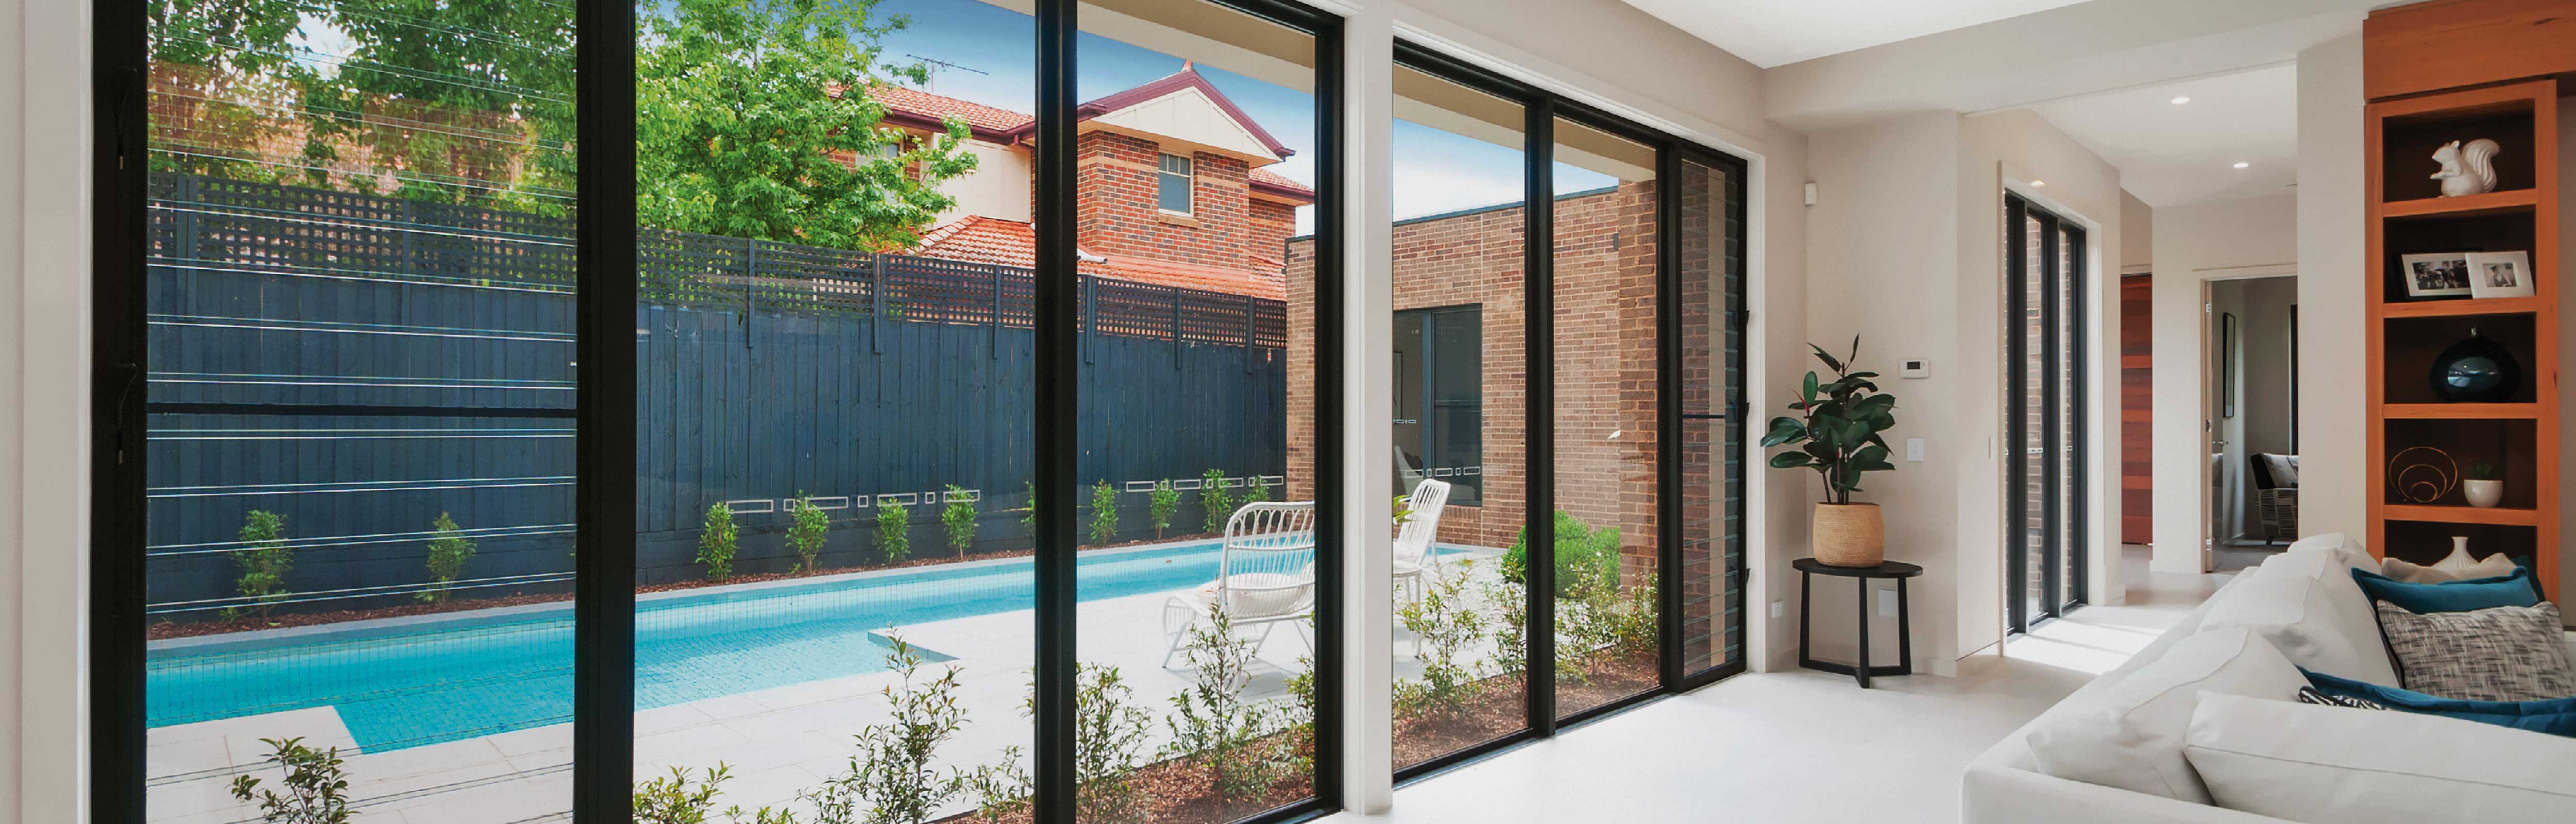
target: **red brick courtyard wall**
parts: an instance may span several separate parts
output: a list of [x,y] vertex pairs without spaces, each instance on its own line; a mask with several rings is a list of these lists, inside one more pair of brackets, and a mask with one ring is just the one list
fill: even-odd
[[[1654,189],[1642,181],[1607,192],[1558,199],[1555,207],[1557,506],[1596,528],[1620,526],[1629,576],[1651,573],[1655,543],[1654,274]],[[1521,207],[1511,206],[1401,224],[1394,233],[1394,305],[1398,310],[1476,304],[1483,308],[1483,501],[1477,506],[1451,505],[1442,516],[1441,541],[1497,547],[1510,545],[1525,521],[1527,463]],[[1291,432],[1312,432],[1313,324],[1312,241],[1292,241],[1288,261],[1288,419]],[[1312,441],[1292,437],[1288,445],[1290,499],[1312,497]],[[1355,467],[1365,478],[1389,478],[1395,461],[1390,454],[1381,465]]]

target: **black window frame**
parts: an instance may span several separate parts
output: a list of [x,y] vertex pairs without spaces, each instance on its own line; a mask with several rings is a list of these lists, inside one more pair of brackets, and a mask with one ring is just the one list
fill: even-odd
[[[2086,306],[2087,236],[2082,226],[2013,191],[2005,193],[2004,228],[2006,299],[2006,486],[2006,634],[2019,634],[2085,605],[2089,599],[2090,538],[2088,500],[2091,488],[2085,443],[2089,435],[2086,404],[2091,378],[2085,343],[2085,317],[2061,323],[2065,306],[2083,312]],[[2032,396],[2026,360],[2035,350],[2049,367],[2035,407],[2046,414],[2040,433],[2041,530],[2034,537],[2026,526],[2031,514],[2027,494],[2033,461],[2027,447]],[[2029,293],[2030,223],[2039,222],[2039,278],[2052,294],[2037,297]],[[2024,315],[2031,300],[2040,299],[2040,333],[2034,341]],[[2046,595],[2034,613],[2027,591],[2035,572]],[[2036,540],[2042,557],[2039,570],[2030,569],[2031,541]],[[2063,456],[2056,449],[2063,442],[2078,446]],[[2060,365],[2065,365],[2066,380],[2057,380]],[[2076,334],[2060,335],[2060,327],[2071,328]]]
[[[577,350],[583,373],[577,391],[577,546],[600,548],[575,554],[572,820],[580,824],[625,824],[633,814],[635,572],[633,546],[636,504],[634,304],[636,300],[636,16],[634,0],[574,0],[579,135]],[[90,590],[91,820],[103,824],[143,824],[146,746],[143,518],[145,473],[146,259],[148,4],[139,0],[95,0],[93,127],[93,369],[90,401],[93,553]],[[1036,240],[1034,489],[1041,500],[1073,500],[1082,485],[1075,472],[1080,360],[1076,246],[1077,0],[1035,0],[1037,104],[1032,197]],[[1076,533],[1073,507],[1041,507],[1037,518],[1033,772],[1037,821],[1074,821]],[[1347,361],[1342,319],[1347,174],[1342,17],[1290,0],[1202,0],[1309,33],[1315,42],[1313,106],[1316,126],[1315,356],[1319,364]],[[1324,685],[1342,682],[1345,555],[1340,369],[1313,369],[1318,533],[1315,678]],[[1343,694],[1323,689],[1317,695],[1313,796],[1240,820],[1254,824],[1314,818],[1342,808]]]
[[[1395,64],[1521,105],[1525,111],[1523,204],[1553,204],[1554,124],[1560,118],[1653,148],[1658,179],[1656,204],[1657,480],[1658,687],[1559,718],[1554,685],[1554,632],[1526,633],[1527,672],[1551,675],[1526,679],[1527,724],[1517,731],[1395,770],[1396,785],[1402,786],[1627,710],[1714,683],[1747,669],[1739,643],[1722,663],[1696,672],[1683,672],[1680,631],[1681,503],[1681,438],[1678,274],[1680,248],[1675,231],[1681,207],[1673,182],[1682,159],[1726,170],[1739,196],[1750,165],[1746,161],[1509,77],[1399,36],[1394,43]],[[1525,619],[1529,627],[1554,627],[1554,314],[1553,243],[1525,242],[1523,272],[1525,444]],[[1744,306],[1743,255],[1725,254],[1728,322],[1749,331],[1751,314]],[[1523,208],[1524,238],[1554,238],[1554,208]],[[1740,601],[1748,550],[1724,559],[1729,594]],[[1745,249],[1744,198],[1733,197],[1730,251]],[[1740,483],[1750,450],[1738,437],[1739,454],[1722,462]],[[1746,542],[1740,517],[1728,521],[1738,544]],[[1743,398],[1741,386],[1727,388],[1729,398]],[[1733,374],[1743,375],[1740,351]],[[1744,415],[1740,402],[1730,414]]]
[[[1395,311],[1399,329],[1407,316],[1423,319],[1419,342],[1423,367],[1413,409],[1398,409],[1399,418],[1408,416],[1416,422],[1424,478],[1456,478],[1458,469],[1473,465],[1478,471],[1478,482],[1470,486],[1452,482],[1452,495],[1447,505],[1481,507],[1484,501],[1481,474],[1484,438],[1481,393],[1485,357],[1480,334],[1473,356],[1473,374],[1480,390],[1474,403],[1443,402],[1438,395],[1439,375],[1450,371],[1441,367],[1442,349],[1438,342],[1441,318],[1469,316],[1481,332],[1484,308],[1482,304],[1458,304]],[[1438,423],[1442,408],[1472,408],[1478,411],[1472,459],[1462,465],[1445,445],[1446,434]],[[1406,397],[1399,386],[1398,401]],[[1447,466],[1450,472],[1443,474],[1442,466]]]

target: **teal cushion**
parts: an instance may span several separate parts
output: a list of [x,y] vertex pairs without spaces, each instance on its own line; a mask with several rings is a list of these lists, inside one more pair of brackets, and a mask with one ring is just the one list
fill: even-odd
[[2532,607],[2542,600],[2530,568],[2524,567],[2504,576],[2438,583],[2412,583],[2398,581],[2358,567],[2351,571],[2352,576],[2369,598],[2374,601],[2385,601],[2417,614],[2473,611],[2502,606]]
[[2317,690],[2332,696],[2370,701],[2392,710],[2439,716],[2576,738],[2576,697],[2517,702],[2448,699],[2407,690],[2348,679],[2302,669],[2303,673]]

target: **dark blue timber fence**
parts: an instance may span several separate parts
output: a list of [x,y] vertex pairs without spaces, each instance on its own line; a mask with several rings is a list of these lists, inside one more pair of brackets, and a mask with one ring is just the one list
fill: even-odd
[[[453,587],[457,597],[564,593],[571,579],[575,426],[574,281],[570,218],[184,175],[160,175],[153,183],[150,288],[148,599],[158,617],[187,622],[248,602],[237,590],[245,514],[256,509],[283,515],[293,559],[274,610],[364,609],[408,601],[425,588],[431,522],[446,512],[478,550]],[[821,566],[877,564],[876,503],[908,502],[912,556],[950,555],[937,519],[946,497],[972,499],[980,525],[970,554],[1023,548],[1033,417],[1030,270],[647,229],[641,239],[637,314],[640,583],[696,579],[700,524],[710,504],[727,504],[742,534],[736,573],[783,571],[796,561],[784,540],[787,498],[810,493],[832,518]],[[1140,481],[1170,477],[1188,486],[1211,467],[1237,479],[1285,474],[1285,316],[1279,301],[1084,276],[1083,477],[1120,488],[1121,540],[1152,535]],[[1176,531],[1200,524],[1197,493],[1185,493]]]

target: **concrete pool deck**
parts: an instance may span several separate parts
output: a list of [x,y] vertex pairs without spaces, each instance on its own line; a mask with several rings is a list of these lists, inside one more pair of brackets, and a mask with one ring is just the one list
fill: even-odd
[[[232,824],[258,821],[256,807],[230,798],[232,777],[249,772],[273,788],[280,771],[261,765],[269,749],[257,739],[301,736],[310,747],[342,746],[355,820],[369,824],[512,824],[569,820],[571,727],[561,724],[384,752],[349,754],[356,740],[328,706],[151,729],[147,759],[148,820],[176,824]],[[847,769],[857,731],[888,719],[885,691],[901,680],[891,671],[790,684],[637,712],[635,773],[638,781],[725,764],[731,771],[716,808],[779,806]],[[1035,651],[1032,612],[1021,610],[898,626],[894,635],[954,660],[922,666],[925,681],[951,665],[959,670],[958,703],[968,711],[967,723],[941,751],[942,770],[997,763],[1005,747],[1030,744],[1030,722],[1023,714]],[[1167,643],[1160,624],[1168,591],[1101,599],[1077,605],[1079,661],[1115,665],[1153,719],[1149,749],[1169,739],[1161,719],[1195,675],[1178,660],[1170,671],[1161,666]],[[1292,628],[1280,627],[1263,643],[1247,693],[1259,700],[1286,701],[1285,683],[1308,649]],[[1470,575],[1492,581],[1499,550],[1459,547],[1448,568],[1455,574],[1460,559],[1475,560]],[[1407,635],[1398,627],[1394,653],[1398,678],[1418,673]],[[1489,647],[1468,651],[1481,661]],[[951,810],[969,809],[971,798]]]

